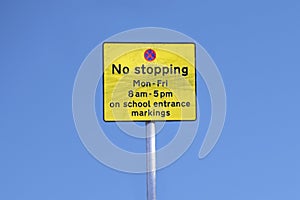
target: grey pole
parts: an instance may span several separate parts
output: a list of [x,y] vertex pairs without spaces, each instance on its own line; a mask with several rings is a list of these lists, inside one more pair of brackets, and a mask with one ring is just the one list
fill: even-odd
[[155,139],[156,141],[155,134],[155,123],[152,121],[148,121],[150,122],[146,122],[146,152],[147,158],[146,162],[147,166],[147,200],[156,200],[156,150]]

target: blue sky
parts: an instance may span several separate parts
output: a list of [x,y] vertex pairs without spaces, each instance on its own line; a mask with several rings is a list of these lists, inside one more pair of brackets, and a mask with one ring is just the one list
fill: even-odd
[[[0,75],[0,159],[0,199],[48,200],[69,199],[77,200],[84,199],[146,199],[145,174],[130,174],[116,171],[105,166],[92,157],[84,147],[79,138],[73,121],[72,110],[72,90],[77,71],[84,59],[93,48],[108,37],[119,32],[138,27],[152,26],[168,28],[182,32],[198,41],[208,52],[214,60],[222,74],[227,94],[227,117],[222,136],[212,152],[204,160],[199,160],[197,155],[210,119],[209,96],[202,79],[198,80],[201,97],[201,111],[202,123],[195,141],[184,155],[172,165],[157,172],[157,199],[204,199],[208,200],[223,199],[263,200],[300,199],[300,144],[299,126],[300,100],[299,88],[300,14],[300,2],[295,0],[279,1],[260,1],[256,0],[244,2],[236,0],[220,1],[114,1],[9,1],[5,0],[0,2],[0,56],[1,60]],[[99,122],[112,134],[107,136],[119,146],[132,151],[143,151],[144,141],[124,136],[113,124]],[[172,122],[158,135],[158,149],[171,140],[178,124]]]

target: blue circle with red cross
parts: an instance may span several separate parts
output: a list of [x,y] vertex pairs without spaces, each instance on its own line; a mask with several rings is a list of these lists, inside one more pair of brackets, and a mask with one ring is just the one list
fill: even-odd
[[151,62],[151,61],[155,60],[156,56],[156,52],[155,51],[151,49],[147,49],[144,53],[144,57],[147,61]]

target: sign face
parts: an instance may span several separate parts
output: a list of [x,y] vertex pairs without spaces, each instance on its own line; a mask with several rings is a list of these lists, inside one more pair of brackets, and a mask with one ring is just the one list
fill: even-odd
[[189,120],[196,120],[196,76],[195,43],[103,43],[103,97],[104,109],[103,116],[105,121],[166,121]]

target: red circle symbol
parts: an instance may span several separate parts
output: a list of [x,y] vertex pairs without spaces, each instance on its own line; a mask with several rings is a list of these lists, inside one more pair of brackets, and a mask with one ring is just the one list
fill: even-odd
[[144,57],[147,61],[151,62],[151,61],[155,60],[156,56],[156,52],[155,51],[151,49],[147,49],[144,53]]

